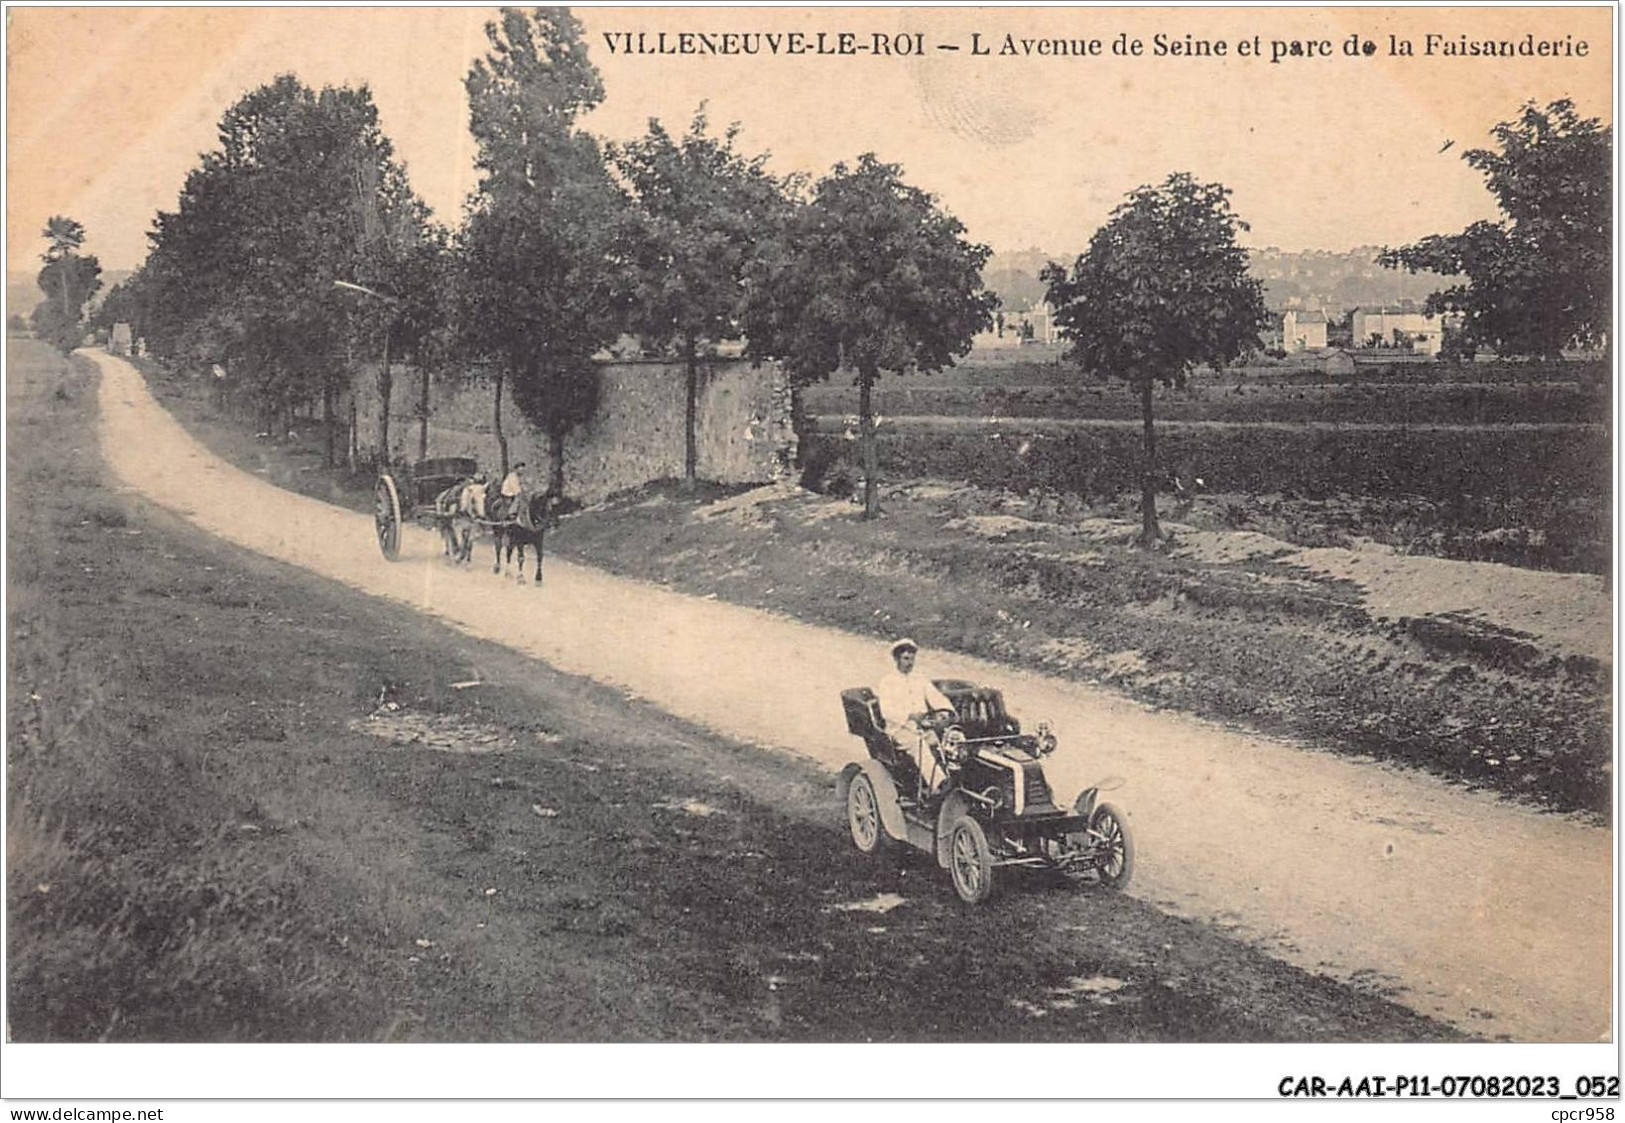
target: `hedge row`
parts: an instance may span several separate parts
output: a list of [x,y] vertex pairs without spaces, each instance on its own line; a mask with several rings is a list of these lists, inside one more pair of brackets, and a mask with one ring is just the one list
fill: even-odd
[[[1159,391],[1153,410],[1159,420],[1203,420],[1233,422],[1298,422],[1417,424],[1605,423],[1611,411],[1606,385],[1563,383],[1348,383],[1342,384],[1250,383],[1235,381],[1194,385],[1192,391]],[[911,384],[893,384],[876,390],[874,408],[881,417],[926,416],[1138,420],[1141,408],[1137,396],[1121,384],[971,386],[936,383],[919,378]],[[856,410],[855,398],[822,392],[808,399],[813,412],[840,414]]]
[[[1340,384],[1405,383],[1418,386],[1459,384],[1556,382],[1609,386],[1613,371],[1609,362],[1591,360],[1518,362],[1510,361],[1458,364],[1440,362],[1370,363],[1357,360],[1354,370],[1328,375],[1322,365],[1289,360],[1234,368],[1216,373],[1204,368],[1192,373],[1191,382],[1196,385],[1230,386],[1241,380],[1250,384]],[[900,375],[882,372],[876,391],[883,393],[892,388],[957,387],[977,388],[1111,386],[1121,391],[1123,383],[1086,380],[1072,364],[1058,359],[1035,360],[1001,356],[981,358],[974,357],[937,373]],[[857,391],[850,373],[838,372],[825,382],[807,388],[807,395],[823,411],[825,403],[856,403]]]
[[[1419,496],[1448,502],[1470,497],[1500,503],[1561,502],[1576,498],[1607,499],[1611,481],[1611,440],[1603,427],[1471,429],[1419,428],[1372,429],[1188,426],[1158,426],[1159,466],[1203,479],[1209,492],[1292,493],[1311,499],[1347,494],[1375,497]],[[1081,426],[1054,433],[1007,424],[996,427],[965,426],[956,431],[914,432],[882,427],[878,439],[883,474],[890,477],[934,477],[1020,491],[1042,488],[1077,493],[1090,500],[1139,487],[1142,439],[1138,428],[1120,425]],[[803,461],[815,470],[841,459],[857,461],[857,445],[836,432],[809,436]]]

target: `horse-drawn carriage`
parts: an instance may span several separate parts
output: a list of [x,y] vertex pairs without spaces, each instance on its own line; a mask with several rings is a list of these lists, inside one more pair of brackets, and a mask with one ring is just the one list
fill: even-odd
[[375,487],[375,533],[382,554],[391,561],[399,559],[401,527],[406,520],[440,533],[446,557],[455,562],[470,562],[475,529],[490,531],[497,549],[493,572],[500,572],[517,550],[519,577],[522,581],[526,548],[535,550],[535,582],[541,583],[543,541],[546,529],[555,523],[565,504],[548,492],[501,496],[472,457],[445,457],[420,460],[401,478],[388,471],[381,472]]
[[399,558],[400,535],[403,519],[444,532],[447,518],[437,507],[437,501],[447,490],[472,480],[479,474],[474,458],[445,457],[421,460],[413,466],[409,474],[399,479],[388,471],[381,472],[375,486],[375,527],[379,546],[385,558],[393,561]]

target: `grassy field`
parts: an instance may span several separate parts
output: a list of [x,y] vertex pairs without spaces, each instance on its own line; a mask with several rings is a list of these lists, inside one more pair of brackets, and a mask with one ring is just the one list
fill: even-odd
[[[839,830],[828,776],[799,760],[719,740],[632,700],[389,605],[221,543],[106,481],[95,444],[95,376],[34,343],[13,341],[8,371],[8,1031],[10,1041],[1091,1041],[1438,1040],[1460,1036],[1369,992],[1297,971],[1216,933],[1121,896],[1077,893],[1028,878],[981,910],[961,909],[934,869],[905,858],[876,866],[859,858]],[[240,463],[341,495],[346,483],[309,468],[308,445],[263,441],[215,420],[210,441]],[[881,893],[909,898],[885,917],[841,907]],[[1107,981],[1110,1002],[1079,995],[1078,981]]]

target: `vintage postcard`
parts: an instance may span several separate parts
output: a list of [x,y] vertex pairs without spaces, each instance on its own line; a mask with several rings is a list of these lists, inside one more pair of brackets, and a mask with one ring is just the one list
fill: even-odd
[[1615,7],[40,7],[6,10],[7,745],[5,1094],[8,1100],[717,1098],[1618,1101],[1613,551]]

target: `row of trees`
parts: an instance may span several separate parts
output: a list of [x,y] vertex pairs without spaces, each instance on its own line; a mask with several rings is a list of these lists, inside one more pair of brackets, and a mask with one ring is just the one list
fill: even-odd
[[[980,283],[988,248],[967,242],[963,227],[889,165],[868,154],[813,184],[769,174],[766,156],[741,152],[738,126],[714,133],[702,107],[680,137],[653,120],[645,136],[624,145],[603,145],[578,123],[605,95],[573,15],[562,9],[506,10],[487,27],[488,49],[464,81],[480,179],[456,231],[433,224],[391,151],[366,88],[313,90],[287,75],[241,99],[221,120],[219,145],[187,179],[177,210],[157,216],[145,265],[103,303],[101,321],[129,320],[157,355],[199,365],[221,362],[269,410],[320,400],[330,420],[338,386],[358,362],[408,356],[423,373],[419,424],[426,424],[428,378],[481,368],[491,380],[494,428],[505,471],[504,391],[550,440],[550,487],[564,490],[564,440],[597,406],[592,356],[627,333],[683,361],[687,375],[685,479],[697,475],[696,417],[703,360],[719,343],[745,338],[749,357],[782,361],[797,388],[849,367],[867,392],[881,369],[941,369],[988,324],[995,301]],[[866,436],[866,463],[874,467],[872,425]],[[871,469],[867,510],[879,509]],[[388,412],[388,363],[379,389]]]
[[[849,369],[859,388],[866,514],[878,513],[878,464],[870,398],[880,371],[941,370],[990,325],[997,300],[981,284],[988,248],[968,242],[961,224],[871,153],[813,183],[769,173],[766,156],[741,152],[737,125],[714,134],[702,107],[680,137],[653,120],[641,139],[605,146],[578,123],[605,95],[576,21],[566,9],[503,10],[465,81],[479,181],[456,231],[435,225],[406,182],[365,88],[311,90],[287,75],[241,99],[221,120],[219,145],[188,178],[176,211],[157,216],[146,265],[106,299],[101,318],[130,320],[158,355],[200,363],[223,362],[267,407],[320,400],[330,420],[337,389],[357,363],[382,357],[383,440],[388,450],[389,356],[409,356],[421,372],[420,449],[426,439],[429,380],[479,368],[489,374],[501,469],[508,467],[503,391],[550,440],[549,487],[564,490],[564,438],[597,407],[592,356],[627,332],[683,361],[686,371],[685,480],[697,475],[696,415],[702,359],[721,342],[744,339],[747,357],[781,361],[796,389]],[[1144,539],[1158,538],[1152,390],[1156,383],[1180,384],[1196,364],[1225,365],[1255,348],[1266,317],[1261,283],[1249,275],[1227,189],[1180,173],[1130,193],[1070,267],[1051,263],[1041,277],[1074,361],[1085,375],[1126,378],[1139,389],[1145,422]],[[1439,310],[1467,310],[1469,329],[1503,349],[1543,352],[1606,329],[1608,165],[1608,132],[1561,102],[1497,127],[1502,152],[1470,151],[1509,218],[1384,254],[1384,264],[1469,277],[1429,302]]]

